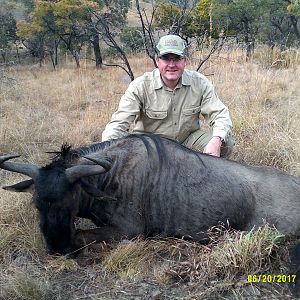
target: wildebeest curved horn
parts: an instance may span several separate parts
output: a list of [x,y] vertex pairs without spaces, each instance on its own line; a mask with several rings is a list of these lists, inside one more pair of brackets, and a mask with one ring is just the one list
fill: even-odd
[[28,163],[24,163],[8,162],[8,160],[15,158],[20,157],[20,155],[2,155],[4,156],[0,156],[0,168],[6,170],[26,175],[30,177],[34,180],[37,178],[39,171],[39,167],[33,164]]
[[86,156],[82,156],[82,157],[95,163],[98,165],[99,165],[106,169],[106,171],[109,171],[112,165],[113,164],[109,161],[105,159],[97,159]]
[[97,165],[78,165],[76,166],[71,167],[67,169],[66,170],[66,175],[69,181],[72,183],[81,178],[81,177],[85,177],[99,174],[104,173],[107,171],[104,167]]

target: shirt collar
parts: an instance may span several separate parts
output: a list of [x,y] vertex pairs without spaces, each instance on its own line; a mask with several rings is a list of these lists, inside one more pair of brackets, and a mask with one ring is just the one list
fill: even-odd
[[[163,87],[164,85],[164,84],[161,78],[160,73],[158,69],[155,69],[154,74],[154,89],[159,89]],[[184,71],[181,80],[179,83],[179,88],[182,85],[187,85],[185,86],[191,85],[191,80],[186,71],[185,69]]]
[[155,69],[154,74],[154,89],[159,89],[163,87],[164,85],[162,80],[160,76],[160,73],[158,69]]
[[191,78],[188,74],[186,70],[184,70],[182,77],[182,85],[186,85],[187,86],[191,85]]

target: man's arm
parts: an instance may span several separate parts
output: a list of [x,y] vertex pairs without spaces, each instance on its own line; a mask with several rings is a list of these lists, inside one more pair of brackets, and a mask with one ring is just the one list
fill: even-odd
[[102,134],[102,141],[111,140],[111,139],[120,138],[128,135],[130,126],[133,122],[136,116],[140,114],[141,103],[140,98],[138,94],[138,90],[136,87],[134,82],[132,82],[121,99],[117,110],[112,116],[111,121],[106,125],[105,129]]
[[207,122],[212,129],[213,134],[212,138],[202,152],[219,157],[222,143],[222,140],[226,140],[227,135],[232,128],[232,123],[229,112],[228,108],[224,105],[218,97],[210,81],[206,79],[206,88],[205,88],[201,105],[201,112]]

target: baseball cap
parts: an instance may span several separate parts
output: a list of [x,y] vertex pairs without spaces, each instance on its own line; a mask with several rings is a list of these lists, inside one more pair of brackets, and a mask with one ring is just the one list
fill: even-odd
[[159,56],[170,53],[178,55],[184,57],[186,56],[186,46],[184,40],[180,37],[176,35],[167,35],[162,37],[161,37],[157,45],[158,55]]

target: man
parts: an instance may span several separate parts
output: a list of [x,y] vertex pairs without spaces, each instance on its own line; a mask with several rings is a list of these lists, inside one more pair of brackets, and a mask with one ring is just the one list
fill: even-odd
[[[167,35],[160,39],[157,46],[158,53],[156,61],[158,68],[151,72],[148,72],[131,82],[128,88],[120,101],[118,109],[113,115],[111,120],[107,125],[102,135],[102,141],[119,138],[129,134],[130,126],[134,124],[132,133],[152,133],[173,139],[192,149],[212,155],[229,157],[234,143],[230,136],[232,125],[228,109],[220,100],[216,94],[212,85],[208,79],[198,72],[186,70],[187,58],[185,42],[177,35]],[[200,114],[207,120],[211,129],[207,131],[201,128],[201,123],[199,119]]]

